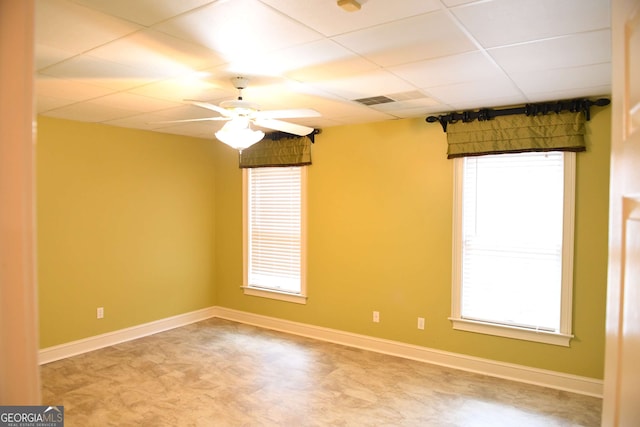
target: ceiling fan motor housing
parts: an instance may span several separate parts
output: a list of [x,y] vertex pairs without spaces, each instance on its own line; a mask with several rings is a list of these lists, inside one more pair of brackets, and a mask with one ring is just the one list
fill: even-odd
[[240,90],[245,89],[248,85],[250,80],[244,77],[241,77],[237,76],[239,77],[234,77],[231,79],[232,83],[236,89]]

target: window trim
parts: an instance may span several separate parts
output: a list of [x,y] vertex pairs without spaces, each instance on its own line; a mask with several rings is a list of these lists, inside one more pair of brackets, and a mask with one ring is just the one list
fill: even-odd
[[249,221],[248,209],[249,185],[248,168],[242,168],[242,210],[243,232],[243,283],[242,287],[244,295],[273,299],[300,304],[306,304],[307,300],[307,219],[307,166],[299,166],[301,170],[300,178],[301,182],[301,234],[300,293],[287,292],[285,291],[254,286],[249,285],[248,277],[249,255]]
[[454,158],[453,236],[452,255],[452,304],[450,320],[454,330],[466,331],[569,347],[572,336],[573,263],[574,249],[576,167],[576,155],[572,152],[564,152],[564,200],[561,301],[560,316],[560,332],[550,332],[494,323],[465,319],[461,315],[462,253],[462,194],[464,157]]

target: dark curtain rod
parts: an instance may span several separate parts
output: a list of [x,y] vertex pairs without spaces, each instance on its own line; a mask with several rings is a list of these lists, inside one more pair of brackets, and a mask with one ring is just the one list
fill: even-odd
[[461,120],[464,122],[470,122],[476,119],[480,121],[490,120],[495,117],[500,116],[523,114],[528,116],[555,112],[559,113],[563,111],[577,112],[584,111],[586,120],[590,120],[590,107],[594,105],[599,106],[605,106],[610,104],[610,99],[602,98],[595,101],[584,99],[580,99],[560,101],[549,103],[543,103],[527,104],[522,107],[508,108],[496,110],[488,108],[480,109],[476,111],[453,112],[445,115],[433,116],[426,117],[426,121],[430,123],[439,122],[446,133],[448,123],[454,123]]

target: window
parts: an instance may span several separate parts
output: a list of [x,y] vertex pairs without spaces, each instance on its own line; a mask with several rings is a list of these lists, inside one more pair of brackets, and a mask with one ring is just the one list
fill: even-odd
[[267,167],[244,169],[243,182],[244,204],[244,286],[245,294],[279,299],[292,302],[305,303],[305,241],[306,215],[305,203],[306,167]]
[[477,332],[568,346],[571,335],[572,275],[573,267],[573,226],[575,171],[575,153],[547,152],[491,155],[455,159],[454,254],[452,309],[452,321],[455,329]]

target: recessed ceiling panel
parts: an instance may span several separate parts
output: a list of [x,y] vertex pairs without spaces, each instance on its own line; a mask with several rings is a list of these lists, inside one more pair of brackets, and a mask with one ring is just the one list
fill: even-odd
[[90,49],[129,34],[142,28],[135,24],[122,20],[65,0],[46,0],[37,2],[35,17],[35,40],[37,44],[51,47],[76,54],[84,52]]
[[123,90],[168,77],[171,77],[166,70],[160,69],[154,69],[142,70],[123,64],[108,61],[87,55],[77,56],[71,59],[47,68],[41,74],[67,79],[77,80],[83,83],[92,84],[109,88],[115,90]]
[[149,30],[143,30],[98,47],[89,52],[91,56],[132,67],[142,71],[146,70],[154,76],[160,70],[163,75],[175,75],[194,72],[194,71],[219,65],[224,62],[214,52],[202,46],[193,44],[160,32]]
[[452,105],[469,102],[476,102],[481,106],[491,106],[495,105],[495,99],[502,98],[512,98],[521,102],[526,102],[526,98],[510,80],[506,78],[492,78],[492,79],[435,87],[430,88],[426,91],[442,103]]
[[575,89],[583,89],[610,84],[611,80],[611,65],[608,63],[577,67],[531,71],[527,71],[511,73],[511,78],[525,94],[534,94],[540,92],[552,92]]
[[418,87],[425,88],[447,85],[458,83],[496,78],[505,78],[504,72],[485,54],[479,51],[466,53],[429,60],[390,68],[390,71]]
[[602,63],[607,63],[611,61],[611,39],[610,30],[602,30],[572,35],[513,45],[504,47],[489,49],[489,53],[506,72],[517,72],[561,68]]
[[474,3],[452,9],[453,13],[478,41],[486,48],[588,31],[610,28],[609,0],[494,0]]
[[[348,100],[353,100],[368,97],[382,95],[386,93],[404,92],[415,89],[415,87],[394,75],[384,70],[379,70],[371,72],[353,77],[317,82],[311,85],[326,91]],[[381,89],[384,92],[380,93]]]
[[193,75],[186,75],[140,86],[130,90],[129,92],[171,101],[181,102],[186,99],[207,100],[216,99],[233,96],[236,93],[227,87],[221,88],[220,85],[210,82],[204,76],[200,77],[197,74]]
[[216,0],[108,0],[74,0],[77,2],[114,16],[146,26],[149,26],[177,15],[211,2]]
[[92,122],[102,122],[132,115],[137,114],[136,112],[111,106],[105,105],[91,101],[76,104],[48,111],[45,116],[81,121]]
[[383,23],[387,23],[438,10],[442,7],[437,0],[405,0],[399,1],[381,0],[360,0],[361,9],[355,12],[347,12],[340,8],[335,0],[262,0],[272,7],[323,34],[329,37],[379,25]]
[[382,66],[390,66],[461,53],[474,50],[475,46],[472,42],[454,21],[444,12],[434,12],[334,37],[334,40],[349,49]]
[[334,78],[372,70],[379,66],[359,56],[350,50],[331,40],[323,39],[283,49],[260,57],[263,62],[270,64],[271,70],[270,74],[279,75],[283,74],[298,80],[310,81],[326,78]]
[[176,17],[154,27],[155,29],[198,44],[209,47],[218,53],[228,62],[241,61],[254,55],[259,55],[288,47],[321,39],[321,35],[300,23],[281,14],[257,0],[233,0],[216,2],[193,11]]
[[559,100],[580,98],[589,97],[610,97],[611,90],[611,86],[609,83],[608,85],[594,86],[586,88],[570,89],[556,91],[544,92],[528,93],[527,98],[532,102],[546,102],[554,100]]
[[151,112],[179,106],[179,103],[172,102],[155,98],[123,92],[113,94],[95,99],[91,102],[137,112]]
[[76,53],[53,47],[41,44],[35,44],[35,69],[39,70],[54,64],[70,58],[76,55]]
[[110,93],[109,89],[104,87],[76,81],[40,75],[35,81],[35,89],[38,95],[66,100],[73,102],[78,102],[100,97]]

